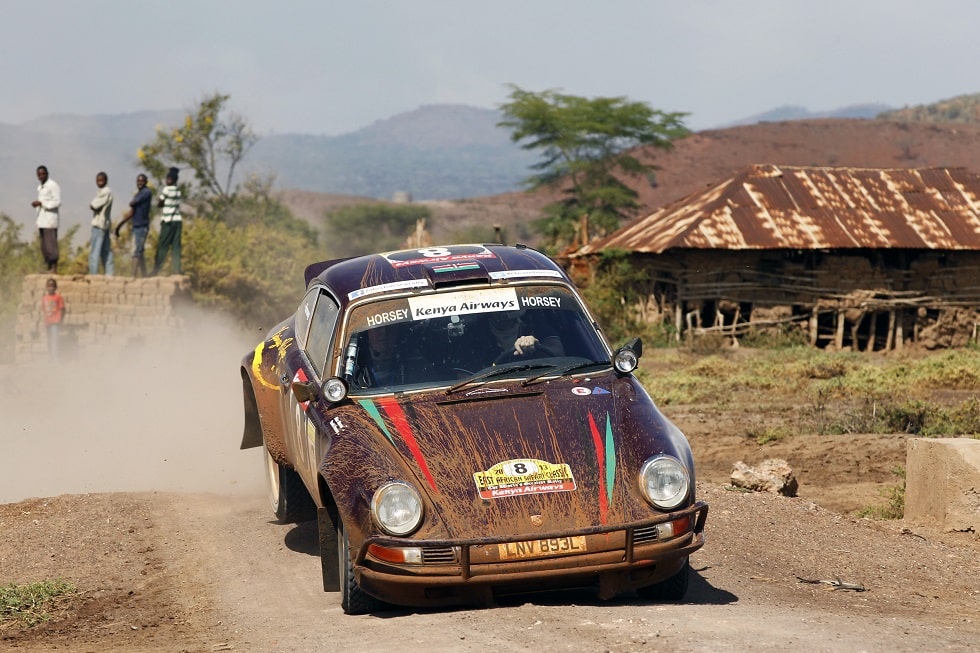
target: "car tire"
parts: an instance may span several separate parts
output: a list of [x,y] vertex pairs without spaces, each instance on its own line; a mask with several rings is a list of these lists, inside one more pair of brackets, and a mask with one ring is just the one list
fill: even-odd
[[356,580],[349,542],[343,524],[339,521],[337,530],[338,544],[338,550],[341,602],[341,606],[345,614],[352,615],[367,614],[384,608],[386,604],[380,600],[362,591]]
[[275,461],[265,446],[263,445],[269,500],[275,516],[280,523],[296,523],[310,520],[316,518],[316,506],[301,479],[295,471]]
[[689,559],[685,559],[683,566],[676,574],[659,583],[637,589],[637,593],[640,598],[648,600],[674,602],[678,602],[683,600],[688,590],[690,574],[690,564]]

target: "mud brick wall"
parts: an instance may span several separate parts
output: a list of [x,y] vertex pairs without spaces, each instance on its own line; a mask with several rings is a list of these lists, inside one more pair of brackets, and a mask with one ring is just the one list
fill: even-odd
[[[190,279],[181,275],[135,279],[115,276],[89,275],[54,275],[66,304],[66,314],[60,333],[62,355],[70,356],[95,347],[125,348],[155,338],[172,336],[184,329],[184,315],[191,304]],[[45,291],[46,280],[52,275],[38,274],[25,276],[17,315],[16,360],[22,362],[47,355],[46,331],[40,309],[40,301]]]

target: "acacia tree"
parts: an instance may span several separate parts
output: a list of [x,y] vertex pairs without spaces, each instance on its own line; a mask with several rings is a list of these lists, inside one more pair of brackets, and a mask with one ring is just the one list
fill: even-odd
[[250,149],[258,140],[247,119],[226,109],[230,96],[217,93],[204,98],[195,110],[188,113],[182,126],[158,128],[154,140],[140,148],[137,155],[150,176],[162,182],[170,166],[192,168],[196,183],[190,197],[202,202],[231,200],[240,188],[235,181],[236,169]]
[[522,149],[540,151],[542,159],[531,167],[538,172],[524,181],[531,188],[551,187],[563,190],[561,200],[544,208],[545,216],[536,226],[554,246],[566,244],[576,237],[602,236],[614,230],[638,208],[638,193],[622,181],[622,177],[639,177],[651,174],[657,167],[641,162],[630,150],[640,145],[650,145],[667,150],[672,147],[672,141],[689,133],[682,121],[685,113],[669,113],[653,109],[644,103],[629,101],[623,97],[591,99],[559,93],[555,91],[531,92],[512,85],[509,102],[500,105],[505,119],[498,124],[512,130],[511,141],[522,142]]

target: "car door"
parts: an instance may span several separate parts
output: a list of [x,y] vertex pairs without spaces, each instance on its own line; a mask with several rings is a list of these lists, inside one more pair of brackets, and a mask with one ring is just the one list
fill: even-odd
[[[321,384],[327,369],[328,357],[333,341],[339,313],[338,303],[322,285],[309,290],[298,310],[296,320],[296,337],[300,356],[291,382],[311,383],[318,388]],[[288,447],[296,468],[313,497],[317,494],[317,470],[318,466],[317,433],[322,426],[315,417],[315,411],[310,411],[309,402],[299,402],[292,392],[288,392],[287,429],[290,435]]]

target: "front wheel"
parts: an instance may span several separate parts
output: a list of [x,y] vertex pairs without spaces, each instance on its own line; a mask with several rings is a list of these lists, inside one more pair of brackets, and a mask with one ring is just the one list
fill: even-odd
[[659,583],[637,589],[638,596],[643,599],[659,601],[678,602],[683,600],[688,590],[690,574],[690,564],[689,559],[685,559],[683,566],[676,574]]
[[294,523],[311,520],[316,516],[316,507],[306,488],[298,474],[292,469],[276,462],[266,447],[263,445],[269,501],[276,518],[281,523]]
[[338,526],[337,530],[340,590],[341,594],[341,606],[345,614],[354,615],[370,613],[384,608],[386,604],[378,599],[362,591],[355,577],[353,560],[351,556],[349,541],[343,523],[338,520]]

